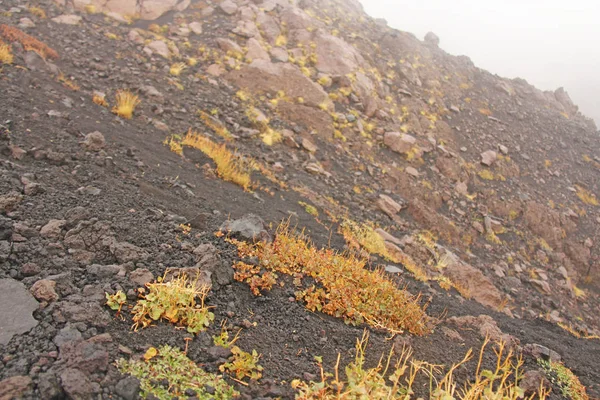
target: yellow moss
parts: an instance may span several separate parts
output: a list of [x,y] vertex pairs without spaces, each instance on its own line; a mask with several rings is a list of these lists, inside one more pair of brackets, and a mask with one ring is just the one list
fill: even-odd
[[479,177],[485,180],[493,180],[495,179],[494,175],[490,170],[486,169],[479,171],[478,174]]
[[287,45],[288,41],[287,37],[283,34],[281,34],[276,38],[275,42],[275,46],[278,47],[284,47],[284,49]]

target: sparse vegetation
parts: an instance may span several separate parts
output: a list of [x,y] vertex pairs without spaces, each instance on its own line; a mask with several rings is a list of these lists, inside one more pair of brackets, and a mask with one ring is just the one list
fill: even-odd
[[44,59],[57,59],[59,56],[57,52],[42,42],[16,28],[4,24],[0,24],[0,35],[6,40],[10,42],[17,42],[21,43],[26,51],[34,51]]
[[589,400],[589,397],[586,392],[586,388],[581,383],[578,377],[568,368],[560,362],[543,360],[539,359],[538,362],[545,372],[549,380],[559,387],[562,395],[571,400]]
[[300,204],[304,208],[306,212],[316,218],[320,217],[319,216],[319,213],[316,207],[313,206],[305,202],[299,202],[299,206]]
[[180,274],[179,276],[167,281],[163,278],[153,283],[147,284],[148,293],[144,288],[139,290],[141,299],[136,304],[132,310],[135,329],[149,327],[154,321],[166,320],[174,324],[186,327],[188,332],[195,334],[205,330],[214,319],[214,315],[204,302],[211,287],[199,286],[197,280],[190,280],[186,274]]
[[[151,395],[160,400],[170,400],[174,397],[187,398],[191,390],[198,399],[206,400],[211,399],[225,400],[235,398],[239,394],[220,375],[208,373],[187,357],[185,353],[178,349],[167,346],[163,346],[151,352],[147,359],[138,361],[121,359],[117,361],[117,367],[121,373],[131,375],[139,379],[143,399]],[[163,385],[164,381],[169,384]]]
[[186,63],[180,62],[172,65],[171,66],[169,71],[170,75],[175,76],[177,77],[181,75],[181,74],[187,67]]
[[5,64],[12,64],[14,60],[14,57],[12,53],[12,49],[11,45],[5,43],[0,40],[0,63]]
[[580,186],[576,186],[576,193],[580,200],[586,204],[588,205],[599,206],[600,204],[598,200],[595,195],[585,188]]
[[212,141],[208,138],[190,130],[184,138],[181,145],[195,148],[203,152],[215,162],[217,173],[221,178],[239,185],[248,190],[251,185],[251,179],[248,172],[249,168],[249,163],[243,161],[231,153],[224,144],[220,145]]
[[[348,324],[358,325],[363,323],[395,333],[407,330],[414,334],[421,335],[428,332],[427,317],[424,311],[419,305],[419,297],[400,289],[381,270],[371,271],[365,268],[365,261],[350,255],[341,254],[331,249],[318,249],[302,235],[291,233],[287,224],[282,224],[278,229],[275,239],[272,243],[260,243],[252,244],[231,240],[238,248],[239,256],[243,258],[257,257],[259,265],[249,265],[242,261],[235,264],[234,269],[248,273],[236,279],[252,283],[252,277],[263,272],[278,273],[294,276],[294,283],[297,287],[296,298],[304,302],[309,310],[322,312],[344,319]],[[310,278],[308,283],[305,278]]]
[[105,294],[106,300],[106,305],[107,305],[113,310],[118,312],[119,313],[126,302],[127,298],[124,292],[119,290],[113,296],[108,293]]
[[117,92],[116,97],[117,105],[113,108],[112,112],[122,118],[131,119],[133,115],[135,108],[142,102],[139,100],[139,96],[135,95],[127,90],[122,90]]
[[28,11],[32,14],[42,19],[46,19],[47,18],[46,13],[42,8],[34,6],[32,6],[28,8]]
[[222,372],[227,372],[233,375],[235,375],[236,379],[241,380],[247,377],[253,380],[259,380],[262,376],[263,367],[259,365],[260,355],[254,350],[250,353],[244,351],[235,345],[231,349],[233,355],[228,362],[220,366],[219,369]]
[[332,373],[325,372],[321,357],[315,357],[321,372],[321,382],[292,381],[292,387],[297,390],[296,400],[352,400],[359,399],[382,400],[415,400],[413,386],[418,376],[422,376],[429,380],[429,398],[435,400],[470,400],[493,399],[512,400],[525,399],[529,400],[546,398],[548,392],[541,387],[538,393],[525,398],[523,390],[519,388],[520,370],[523,364],[522,360],[514,355],[513,351],[507,349],[504,343],[497,344],[494,350],[496,361],[495,370],[484,370],[482,363],[484,354],[489,343],[487,338],[482,346],[473,379],[460,389],[454,375],[459,368],[465,369],[467,362],[473,358],[472,349],[468,351],[463,360],[452,366],[444,375],[442,366],[412,359],[412,350],[405,348],[397,355],[397,359],[393,364],[394,350],[386,357],[382,356],[377,366],[370,369],[365,368],[365,354],[369,335],[365,332],[361,340],[357,340],[355,359],[345,367],[346,381],[340,379],[340,356]]
[[104,94],[96,93],[94,93],[93,96],[92,100],[94,103],[103,107],[108,107],[109,105],[106,99]]
[[219,136],[227,140],[231,139],[231,134],[227,128],[218,120],[207,113],[203,111],[199,111],[199,116],[202,122],[209,128]]

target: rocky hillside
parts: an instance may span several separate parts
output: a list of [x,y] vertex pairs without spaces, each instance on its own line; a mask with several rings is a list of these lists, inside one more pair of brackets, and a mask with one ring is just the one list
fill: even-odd
[[[459,395],[443,377],[454,364],[453,382],[501,391],[492,377],[509,373],[527,398],[588,399],[600,396],[600,184],[600,135],[592,120],[580,114],[564,89],[544,93],[521,79],[508,80],[477,68],[468,57],[448,55],[432,32],[422,41],[365,14],[359,2],[351,0],[119,0],[0,0],[0,399],[45,399],[226,398],[334,399],[341,381],[351,379],[356,342],[369,332],[365,368],[371,368],[394,347],[392,361],[410,352],[416,379],[393,373],[403,391],[382,395],[390,370],[366,393],[367,377],[345,386],[346,398],[398,398],[410,390],[411,398],[483,398],[483,394]],[[523,367],[481,374],[479,370],[495,368],[494,345],[486,341],[502,342],[511,363],[522,357]],[[340,382],[325,377],[322,390],[320,362],[329,373],[339,364]],[[521,392],[505,387],[507,399],[524,398]],[[427,392],[432,374],[440,383],[436,393]],[[177,300],[161,300],[162,290],[174,292]],[[470,347],[476,356],[461,363]]]

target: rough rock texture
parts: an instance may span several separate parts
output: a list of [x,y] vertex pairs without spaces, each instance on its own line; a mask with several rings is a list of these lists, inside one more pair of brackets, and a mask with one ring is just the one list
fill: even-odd
[[22,283],[11,279],[0,279],[0,345],[6,345],[13,336],[26,332],[37,326],[38,321],[33,318],[32,314],[38,307],[38,303],[28,291]]
[[[133,0],[74,0],[72,3],[77,10],[84,11],[89,5],[93,6],[97,12],[112,13],[126,17],[137,17],[147,20],[153,20],[158,18],[167,12],[174,10],[181,11],[186,9],[192,1],[188,0],[143,0],[139,1]],[[68,3],[67,0],[55,0],[56,3],[63,6]]]

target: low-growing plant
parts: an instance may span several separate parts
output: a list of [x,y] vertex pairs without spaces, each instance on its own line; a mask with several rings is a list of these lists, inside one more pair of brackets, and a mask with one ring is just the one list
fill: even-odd
[[263,367],[259,365],[260,355],[254,350],[250,353],[244,351],[236,346],[231,347],[232,356],[228,362],[220,366],[219,369],[222,372],[227,372],[233,375],[235,375],[236,379],[241,380],[247,377],[253,380],[259,380],[262,376]]
[[108,293],[105,293],[106,299],[106,305],[108,305],[112,310],[117,311],[117,314],[119,314],[123,306],[126,302],[127,298],[125,293],[123,291],[119,290],[114,294],[112,295]]
[[358,249],[362,248],[370,254],[375,254],[384,257],[386,260],[394,262],[400,262],[393,255],[389,253],[384,240],[375,230],[375,227],[371,224],[360,224],[348,219],[345,219],[340,226],[340,232],[346,241],[349,247]]
[[571,400],[589,400],[589,397],[584,386],[581,383],[578,377],[568,368],[560,362],[543,360],[539,358],[538,363],[544,370],[548,379],[559,387],[563,396]]
[[33,37],[14,27],[3,24],[0,24],[0,35],[6,40],[10,42],[17,42],[21,43],[26,51],[34,51],[44,59],[57,59],[59,56],[55,50],[49,47],[44,43]]
[[14,60],[14,57],[12,53],[12,46],[9,44],[7,44],[0,40],[0,63],[5,64],[12,64]]
[[397,333],[407,330],[414,334],[421,335],[429,332],[428,319],[423,309],[419,305],[420,296],[413,296],[405,290],[399,289],[382,270],[372,271],[366,268],[366,261],[351,255],[341,254],[332,249],[318,249],[307,240],[303,235],[290,232],[288,224],[284,223],[278,229],[274,241],[270,243],[261,242],[252,244],[227,239],[237,246],[240,258],[258,258],[259,265],[251,265],[241,261],[233,265],[236,270],[251,273],[244,276],[244,282],[251,283],[252,274],[260,274],[264,271],[289,275],[295,277],[294,282],[298,288],[295,298],[305,302],[307,308],[312,311],[319,311],[345,320],[347,324],[357,325],[365,323],[377,328],[384,329],[392,333]]
[[249,163],[243,161],[228,150],[225,144],[220,145],[212,141],[206,137],[190,130],[182,141],[182,145],[198,149],[212,159],[216,165],[217,174],[223,179],[242,186],[245,190],[249,190],[251,184],[251,180],[249,172]]
[[188,332],[195,334],[205,330],[214,319],[214,315],[205,304],[205,299],[210,289],[207,285],[198,287],[197,280],[193,281],[185,274],[180,274],[179,276],[167,281],[163,277],[156,282],[147,284],[148,294],[144,288],[140,289],[140,298],[132,310],[135,330],[148,327],[155,321],[166,320],[174,324],[186,327]]
[[70,78],[68,78],[61,72],[58,76],[58,81],[60,82],[67,88],[74,91],[78,91],[80,90],[80,86],[76,84],[74,80]]
[[305,211],[309,214],[316,218],[320,217],[319,216],[319,213],[316,207],[313,206],[305,202],[300,201],[299,204],[300,206],[304,207]]
[[116,364],[121,373],[131,375],[139,379],[142,397],[147,398],[151,395],[160,400],[170,400],[176,397],[185,398],[189,396],[190,390],[199,399],[203,400],[214,399],[222,400],[235,398],[239,393],[225,381],[221,375],[208,373],[187,357],[185,353],[178,349],[165,345],[156,350],[154,355],[145,360],[131,360],[119,359]]
[[116,99],[117,105],[113,108],[112,112],[122,118],[131,119],[133,115],[135,108],[142,102],[139,100],[139,96],[135,95],[127,90],[119,90],[116,95]]
[[219,335],[213,336],[213,342],[215,346],[219,346],[225,348],[231,348],[235,343],[238,339],[241,332],[240,328],[231,340],[230,337],[229,331],[226,325],[226,321],[223,321]]

